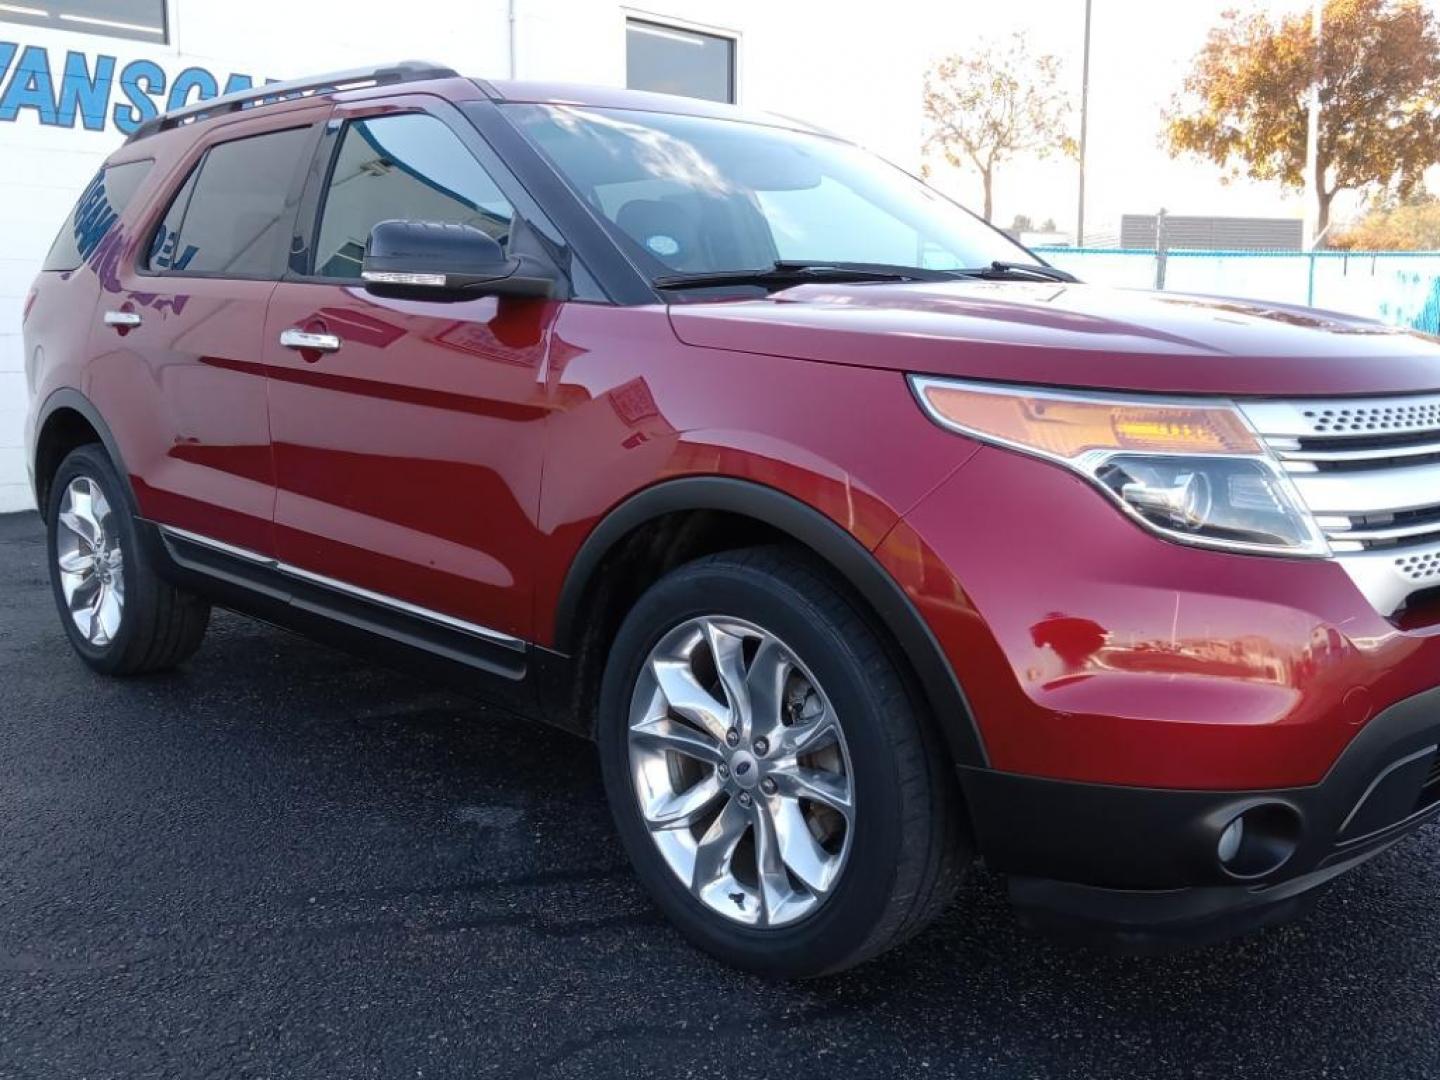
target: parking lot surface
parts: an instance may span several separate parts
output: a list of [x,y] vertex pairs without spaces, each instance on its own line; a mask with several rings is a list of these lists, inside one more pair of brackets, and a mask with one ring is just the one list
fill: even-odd
[[1400,1077],[1440,1075],[1440,837],[1433,827],[1339,883],[1306,921],[1223,946],[1167,957],[1114,956],[1037,937],[1016,925],[996,878],[977,872],[945,919],[907,947],[837,979],[782,985],[735,973],[692,949],[661,920],[632,877],[614,839],[592,747],[266,626],[218,611],[203,650],[176,674],[121,682],[92,675],[70,652],[52,608],[37,517],[0,516],[0,1077],[734,1077]]

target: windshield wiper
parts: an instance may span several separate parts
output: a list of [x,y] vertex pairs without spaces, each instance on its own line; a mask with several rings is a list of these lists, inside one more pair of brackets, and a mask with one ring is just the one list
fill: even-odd
[[874,281],[954,281],[955,273],[918,267],[883,263],[790,260],[779,260],[767,267],[759,268],[670,274],[653,278],[653,285],[663,289],[681,289],[733,285],[752,285],[768,288],[781,288],[809,281],[857,282]]
[[1065,271],[1044,264],[1020,263],[997,260],[984,267],[963,270],[954,272],[963,276],[997,280],[1012,280],[1020,277],[1049,281],[1069,283],[1078,283],[1079,279]]

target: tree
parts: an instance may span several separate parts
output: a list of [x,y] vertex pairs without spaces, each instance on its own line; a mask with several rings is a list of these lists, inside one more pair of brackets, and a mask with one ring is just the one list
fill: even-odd
[[1385,189],[1404,198],[1419,186],[1425,168],[1440,158],[1440,36],[1434,16],[1416,0],[1327,0],[1318,66],[1309,12],[1296,13],[1274,21],[1263,15],[1228,13],[1210,35],[1167,113],[1165,137],[1172,155],[1191,153],[1210,160],[1234,174],[1304,189],[1309,95],[1312,81],[1318,73],[1321,112],[1315,182],[1318,231],[1324,233],[1335,194],[1344,189]]
[[1401,202],[1392,202],[1373,208],[1358,221],[1341,231],[1331,240],[1331,246],[1356,251],[1431,251],[1440,249],[1440,200],[1426,192]]
[[1011,231],[1018,234],[1033,231],[1033,222],[1031,216],[1024,214],[1016,214],[1011,225]]
[[1020,155],[1043,157],[1056,153],[1073,156],[1077,146],[1069,133],[1071,106],[1068,96],[1059,89],[1061,65],[1055,55],[1032,55],[1025,35],[1016,33],[1000,45],[982,43],[974,53],[943,58],[926,74],[924,112],[928,128],[926,147],[936,149],[952,167],[978,169],[983,183],[985,220],[992,219],[994,178],[997,166]]

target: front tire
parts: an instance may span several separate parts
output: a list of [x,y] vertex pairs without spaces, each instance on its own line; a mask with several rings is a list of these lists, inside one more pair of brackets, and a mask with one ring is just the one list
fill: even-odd
[[52,589],[65,632],[76,652],[93,669],[109,675],[134,675],[170,669],[190,656],[198,648],[208,625],[210,606],[205,600],[172,585],[157,574],[147,558],[120,479],[104,450],[96,443],[77,448],[63,460],[52,481],[46,510],[47,544]]
[[894,658],[863,614],[825,572],[799,553],[776,547],[722,553],[682,566],[653,585],[627,615],[617,635],[604,675],[597,730],[605,782],[619,832],[638,875],[670,919],[695,943],[731,964],[772,975],[804,978],[845,969],[896,945],[926,926],[948,902],[970,859],[947,757],[915,701]]

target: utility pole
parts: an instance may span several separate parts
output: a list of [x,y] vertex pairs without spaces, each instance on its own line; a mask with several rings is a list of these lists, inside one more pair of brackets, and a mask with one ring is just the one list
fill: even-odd
[[1312,251],[1319,245],[1319,189],[1320,179],[1318,175],[1320,117],[1321,110],[1320,87],[1322,76],[1322,41],[1324,0],[1313,0],[1312,13],[1312,38],[1313,58],[1308,110],[1305,176],[1305,193],[1304,234],[1306,249]]
[[1076,231],[1076,248],[1084,247],[1086,158],[1088,117],[1088,98],[1090,67],[1090,55],[1092,0],[1085,0],[1085,11],[1080,118],[1080,130],[1078,150],[1079,173],[1077,222]]
[[1154,287],[1156,291],[1164,291],[1166,282],[1168,242],[1166,234],[1166,220],[1169,212],[1162,206],[1156,216],[1156,251],[1155,280]]

